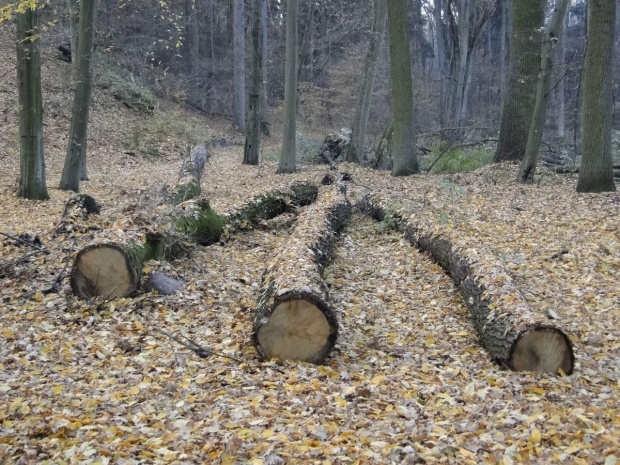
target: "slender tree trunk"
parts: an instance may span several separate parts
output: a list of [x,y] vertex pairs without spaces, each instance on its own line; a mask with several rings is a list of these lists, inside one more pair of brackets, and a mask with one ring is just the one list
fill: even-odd
[[77,71],[78,43],[79,17],[79,0],[68,0],[69,12],[70,40],[72,67],[72,71],[74,75]]
[[557,119],[556,123],[557,129],[557,136],[563,140],[565,136],[565,76],[566,68],[565,64],[566,60],[566,41],[568,25],[568,15],[565,15],[565,19],[563,23],[558,46],[558,57],[557,62],[559,66],[556,67],[557,71],[556,76],[558,83],[556,88],[557,104]]
[[251,41],[252,60],[251,69],[251,85],[249,95],[249,102],[247,114],[246,131],[246,137],[243,164],[258,165],[259,161],[261,121],[262,79],[262,46],[261,42],[262,38],[261,23],[261,6],[262,0],[253,0],[252,5],[252,15],[251,22],[252,26]]
[[304,69],[309,70],[308,63],[312,62],[311,52],[312,32],[314,25],[313,17],[314,19],[315,4],[313,0],[309,5],[308,10],[307,24],[304,32],[301,44],[299,47],[298,72],[297,77],[298,81],[303,80],[307,80],[311,78],[311,76],[308,72],[304,73]]
[[285,89],[283,123],[283,140],[282,151],[277,173],[293,173],[296,169],[296,123],[297,101],[297,59],[298,61],[297,32],[298,0],[287,0],[286,23],[286,50],[285,73]]
[[443,34],[443,24],[441,15],[442,9],[442,4],[443,0],[434,0],[434,11],[435,31],[437,67],[437,70],[439,82],[439,120],[440,128],[445,127],[445,59],[445,52]]
[[612,0],[590,0],[589,9],[589,21],[583,85],[583,123],[584,127],[582,163],[580,168],[577,192],[595,192],[614,191],[611,137],[613,118],[613,94],[612,90],[614,58],[616,12],[616,2]]
[[505,93],[507,77],[507,69],[506,65],[507,53],[507,30],[509,18],[509,0],[502,0],[501,15],[501,24],[500,47],[500,61],[499,61],[501,81],[500,96],[500,113],[505,103]]
[[47,200],[49,197],[46,186],[43,135],[43,117],[41,85],[41,67],[39,29],[39,6],[37,3],[34,9],[27,8],[24,12],[16,15],[17,37],[17,69],[19,112],[20,157],[20,178],[18,196],[34,200]]
[[455,85],[455,95],[454,106],[452,110],[452,119],[455,126],[460,126],[461,121],[462,109],[467,79],[468,59],[470,58],[469,47],[470,23],[470,11],[471,1],[461,1],[459,5],[458,45],[459,51],[459,61],[457,65],[458,70]]
[[536,97],[534,109],[528,133],[525,154],[521,164],[517,181],[524,184],[532,184],[538,159],[538,154],[546,120],[547,106],[550,94],[550,84],[556,62],[557,41],[561,39],[561,32],[569,0],[556,0],[552,16],[545,32],[541,53],[541,61],[536,93]]
[[405,0],[387,0],[390,61],[392,84],[392,109],[394,117],[394,150],[392,176],[407,176],[419,172],[416,150],[416,133],[415,128],[411,68],[411,55],[407,31],[409,30],[408,23],[407,4]]
[[267,0],[261,0],[261,21],[262,43],[261,42],[262,50],[262,88],[261,117],[261,121],[268,122],[268,117],[268,65],[269,61],[268,56],[268,5]]
[[246,100],[245,77],[245,42],[244,19],[244,0],[233,0],[233,43],[234,65],[234,88],[233,123],[241,133],[245,133],[245,120]]
[[197,5],[196,0],[185,0],[186,40],[186,48],[185,57],[187,77],[187,101],[194,104],[197,103],[197,94],[196,90],[197,84],[197,74],[196,65],[199,59],[199,37],[197,15]]
[[506,160],[521,160],[524,154],[527,137],[536,99],[536,93],[537,75],[539,70],[541,47],[540,39],[544,24],[544,0],[515,0],[513,4],[512,19],[512,34],[510,48],[510,63],[506,93],[501,120],[498,148],[494,157],[494,162],[500,162]]
[[79,187],[81,171],[85,169],[86,162],[88,121],[91,96],[94,37],[95,33],[95,22],[96,0],[81,0],[80,7],[80,22],[78,42],[78,66],[76,76],[76,85],[69,136],[69,142],[63,171],[60,183],[60,189],[79,192]]
[[363,159],[367,125],[372,97],[375,69],[383,36],[385,33],[387,10],[385,0],[374,0],[374,18],[368,51],[364,68],[364,74],[361,86],[360,98],[358,104],[352,129],[352,135],[351,142],[347,156],[347,161],[351,162],[360,163]]

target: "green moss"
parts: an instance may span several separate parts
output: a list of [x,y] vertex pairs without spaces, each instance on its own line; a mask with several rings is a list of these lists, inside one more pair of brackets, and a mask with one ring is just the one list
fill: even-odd
[[177,231],[184,233],[201,245],[209,245],[219,241],[222,234],[227,223],[226,219],[222,217],[212,210],[208,201],[204,200],[199,203],[200,211],[195,215],[190,215],[184,216],[178,219],[175,224]]
[[174,204],[178,204],[191,199],[195,198],[199,196],[201,192],[201,187],[199,183],[194,182],[190,182],[190,183],[177,186],[176,190],[170,197],[170,201]]
[[[432,173],[437,174],[450,174],[460,172],[467,172],[476,170],[490,163],[493,158],[493,149],[489,147],[477,148],[454,149],[444,153],[432,169]],[[434,149],[430,156],[425,159],[426,169],[430,166],[443,151],[443,147]]]
[[114,97],[128,107],[133,108],[148,113],[153,113],[158,104],[158,99],[152,92],[138,82],[132,79],[127,80],[122,78],[121,76],[108,67],[102,68],[97,70],[95,84],[100,87],[109,90]]

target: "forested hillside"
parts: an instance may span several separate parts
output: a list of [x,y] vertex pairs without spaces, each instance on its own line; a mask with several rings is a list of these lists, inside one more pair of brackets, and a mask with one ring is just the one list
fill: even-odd
[[210,463],[233,464],[518,463],[617,464],[620,454],[620,196],[615,190],[620,174],[619,1],[393,0],[356,1],[192,0],[169,2],[69,0],[60,4],[26,1],[0,4],[0,348],[0,462],[5,463]]

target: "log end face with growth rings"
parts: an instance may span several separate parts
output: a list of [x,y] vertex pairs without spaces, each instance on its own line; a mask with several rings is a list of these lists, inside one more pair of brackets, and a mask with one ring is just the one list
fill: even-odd
[[113,244],[100,244],[87,247],[79,252],[75,260],[71,275],[71,286],[75,295],[85,298],[100,296],[111,299],[128,295],[137,289],[139,282],[138,278],[132,268],[126,253],[121,247]]
[[510,369],[517,371],[527,371],[556,374],[562,372],[567,375],[572,374],[574,367],[574,353],[569,339],[563,332],[556,328],[544,326],[526,330],[522,332],[513,344],[510,356]]
[[261,326],[255,334],[255,344],[264,358],[276,358],[282,360],[293,360],[319,364],[323,362],[330,352],[337,338],[337,322],[327,316],[331,313],[320,309],[318,304],[302,298],[293,298],[277,303],[272,313]]

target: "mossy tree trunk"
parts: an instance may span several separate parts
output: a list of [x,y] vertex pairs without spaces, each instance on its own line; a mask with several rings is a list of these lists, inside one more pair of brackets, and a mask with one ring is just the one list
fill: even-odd
[[285,88],[283,122],[283,138],[282,151],[277,173],[293,173],[296,169],[296,124],[297,102],[297,62],[298,58],[297,41],[297,30],[298,0],[287,0],[286,21],[286,48],[285,71]]
[[234,90],[233,123],[241,133],[245,133],[245,120],[246,100],[245,77],[245,25],[244,16],[245,4],[244,0],[233,0],[233,46]]
[[17,32],[17,68],[19,111],[20,161],[20,178],[18,196],[35,200],[47,200],[49,197],[46,186],[43,135],[43,115],[41,85],[41,71],[39,15],[38,3],[34,9],[26,8],[25,12],[17,14],[16,20]]
[[611,136],[613,121],[613,78],[616,14],[616,2],[612,0],[591,0],[589,6],[589,19],[583,81],[583,153],[577,188],[577,192],[602,192],[615,190],[613,171]]
[[363,159],[367,125],[372,98],[375,70],[383,36],[385,33],[387,10],[385,0],[374,0],[374,16],[368,51],[364,68],[360,95],[353,124],[351,142],[347,155],[347,161],[356,163],[360,163]]
[[262,51],[262,35],[261,6],[262,0],[253,0],[252,5],[252,10],[251,25],[252,29],[251,38],[251,49],[252,53],[249,100],[246,118],[246,135],[243,164],[258,165],[259,163],[262,105],[262,88],[263,84],[262,79],[263,60]]
[[544,0],[513,0],[512,9],[512,30],[510,46],[510,62],[501,119],[498,147],[494,157],[494,162],[509,160],[517,161],[522,159],[524,155],[528,133],[535,105],[537,78],[540,64],[541,44],[540,39],[544,24]]
[[569,0],[556,0],[552,16],[544,34],[544,41],[542,45],[540,70],[537,84],[535,105],[530,124],[524,157],[521,163],[517,181],[524,184],[531,184],[534,180],[534,175],[538,159],[538,154],[543,134],[546,119],[548,102],[550,97],[550,84],[556,62],[556,52],[558,44],[562,37],[561,32]]
[[92,84],[93,50],[95,30],[95,22],[96,0],[81,0],[79,17],[78,56],[75,91],[69,137],[69,142],[63,171],[60,183],[60,189],[79,192],[80,179],[85,177],[86,169],[87,138],[89,111],[90,105]]
[[416,139],[411,69],[411,55],[408,36],[409,26],[409,17],[406,0],[387,0],[390,64],[392,84],[392,108],[394,121],[393,150],[393,157],[392,176],[407,176],[419,172],[416,150]]

